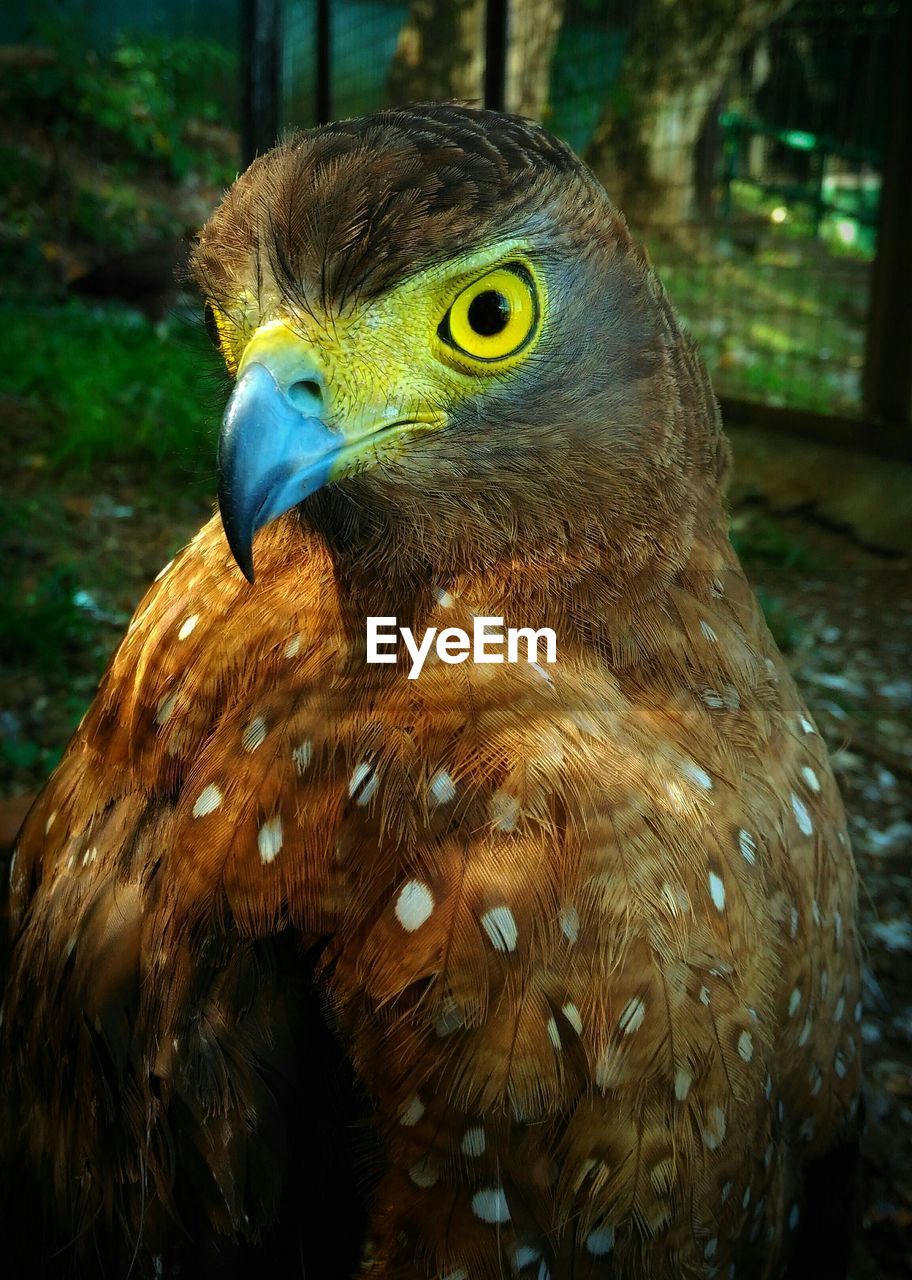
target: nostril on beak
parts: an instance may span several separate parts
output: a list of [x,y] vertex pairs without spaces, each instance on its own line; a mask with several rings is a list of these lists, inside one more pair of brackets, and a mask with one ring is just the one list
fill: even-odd
[[291,385],[287,392],[287,398],[295,408],[304,413],[311,414],[319,414],[323,405],[323,388],[319,380],[312,378],[298,380]]

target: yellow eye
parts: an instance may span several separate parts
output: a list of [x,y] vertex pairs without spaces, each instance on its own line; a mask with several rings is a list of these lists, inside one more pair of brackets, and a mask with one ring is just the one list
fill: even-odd
[[530,273],[523,265],[516,263],[500,267],[468,285],[457,297],[438,327],[438,334],[442,341],[458,352],[479,361],[501,361],[517,355],[529,344],[538,330],[540,309],[535,283]]

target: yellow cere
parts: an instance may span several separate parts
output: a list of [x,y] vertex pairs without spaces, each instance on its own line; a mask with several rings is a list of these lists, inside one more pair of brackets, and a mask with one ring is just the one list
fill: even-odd
[[415,274],[379,298],[356,302],[339,314],[308,313],[278,295],[273,304],[261,294],[259,307],[250,305],[251,291],[245,290],[238,302],[223,309],[207,303],[207,322],[232,374],[241,375],[254,360],[269,367],[281,388],[300,380],[319,379],[325,389],[322,417],[351,443],[333,479],[396,455],[407,438],[418,431],[445,427],[449,409],[518,367],[536,347],[547,320],[547,293],[541,276],[522,241],[504,240],[483,250],[462,256]]

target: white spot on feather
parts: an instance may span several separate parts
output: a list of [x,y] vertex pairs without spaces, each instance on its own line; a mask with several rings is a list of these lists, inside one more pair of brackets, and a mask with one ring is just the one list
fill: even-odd
[[819,780],[815,771],[808,766],[804,766],[801,770],[802,777],[807,785],[813,792],[818,793],[821,789]]
[[794,988],[790,995],[788,1009],[789,1016],[794,1016],[797,1012],[801,1003],[801,992],[799,988]]
[[539,1250],[533,1246],[523,1245],[516,1248],[513,1255],[513,1265],[516,1270],[521,1270],[525,1267],[532,1264],[540,1259],[541,1255]]
[[736,688],[732,685],[726,685],[722,691],[726,707],[731,711],[737,711],[740,706],[740,696]]
[[572,946],[578,940],[580,925],[580,917],[577,908],[572,905],[566,905],[559,911],[559,921],[562,932]]
[[739,830],[739,848],[742,855],[749,865],[754,865],[756,862],[756,841],[752,834],[744,829]]
[[298,773],[303,774],[311,762],[313,753],[311,740],[306,740],[293,750],[292,756]]
[[486,1146],[486,1137],[484,1128],[480,1125],[466,1129],[461,1142],[461,1151],[468,1157],[479,1157],[484,1153]]
[[176,693],[171,693],[163,697],[159,702],[156,710],[155,723],[160,726],[164,725],[172,715],[177,699]]
[[553,689],[555,687],[553,679],[547,669],[537,662],[533,662],[529,664],[531,670],[532,670],[546,683]]
[[491,1224],[503,1224],[510,1221],[510,1213],[504,1190],[499,1186],[481,1189],[472,1198],[472,1209],[475,1216],[484,1222]]
[[675,1073],[674,1088],[675,1098],[679,1101],[684,1101],[688,1095],[693,1079],[691,1073],[681,1066]]
[[224,797],[218,786],[209,783],[203,790],[197,799],[192,812],[193,817],[197,818],[208,815],[218,809],[222,803]]
[[710,775],[702,768],[692,761],[687,761],[682,766],[682,772],[692,781],[703,789],[708,790],[712,789],[713,784]]
[[808,836],[812,834],[813,830],[813,824],[808,810],[799,797],[795,793],[791,793],[791,803],[796,822],[800,830],[803,834]]
[[270,863],[280,851],[283,845],[283,833],[281,817],[277,815],[266,822],[260,829],[258,836],[258,846],[261,859],[265,865]]
[[407,932],[414,932],[427,921],[433,912],[435,903],[431,889],[421,881],[411,880],[404,885],[398,896],[394,912],[399,922]]
[[430,796],[436,805],[448,804],[454,800],[457,794],[455,784],[450,774],[442,769],[436,772],[430,782],[429,789]]
[[586,1239],[586,1251],[593,1256],[603,1256],[609,1253],[614,1245],[615,1233],[612,1227],[606,1225],[589,1233]]
[[409,1167],[409,1177],[413,1184],[421,1188],[429,1188],[434,1186],[439,1178],[439,1167],[436,1161],[428,1156]]
[[438,588],[435,592],[435,597],[438,603],[441,607],[448,608],[452,607],[454,603],[454,597],[452,593],[442,588]]
[[718,638],[716,633],[710,624],[705,619],[701,619],[700,624],[700,629],[704,637],[711,642],[717,642]]
[[284,653],[285,658],[290,659],[298,655],[301,645],[301,636],[298,634],[291,638],[285,646]]
[[434,1029],[437,1036],[443,1038],[462,1028],[464,1024],[462,1014],[456,1002],[450,997],[444,1002],[440,1012],[434,1024]]
[[55,809],[49,816],[46,822],[45,829],[45,834],[49,833],[55,822],[59,811]]
[[374,795],[379,784],[379,778],[373,766],[368,761],[362,761],[355,769],[349,781],[348,790],[349,798],[357,795],[356,804],[360,807],[366,806]]
[[164,578],[167,575],[174,564],[174,559],[172,558],[163,566],[155,577],[154,581],[157,582]]
[[508,833],[514,831],[519,813],[519,803],[515,797],[503,791],[497,791],[491,798],[490,805],[491,819],[502,832]]
[[806,1044],[810,1037],[812,1029],[812,1024],[810,1019],[806,1019],[802,1027],[798,1040],[799,1047],[803,1047]]
[[725,1113],[722,1108],[716,1106],[710,1108],[708,1120],[702,1131],[704,1145],[710,1150],[715,1150],[720,1146],[726,1134],[727,1124]]
[[512,912],[508,906],[498,906],[484,913],[481,919],[481,923],[495,949],[503,952],[515,950],[518,938],[518,928]]
[[560,1037],[559,1029],[555,1019],[552,1015],[547,1022],[547,1032],[553,1046],[558,1051],[562,1050],[562,1043]]
[[753,1054],[753,1040],[749,1031],[744,1030],[739,1037],[737,1046],[739,1055],[744,1062],[750,1062]]
[[581,1017],[577,1007],[573,1002],[567,1002],[562,1007],[562,1013],[577,1035],[581,1035],[583,1026]]
[[422,1117],[425,1111],[425,1106],[418,1095],[414,1094],[402,1107],[399,1112],[399,1121],[402,1126],[407,1127],[412,1127],[418,1123]]
[[182,641],[189,637],[197,625],[199,618],[199,614],[193,614],[186,619],[181,626],[178,632],[178,639]]
[[632,997],[627,1003],[619,1019],[619,1028],[624,1035],[633,1034],[642,1024],[645,1018],[646,1008],[645,1002],[639,997]]
[[252,719],[243,732],[242,741],[242,746],[245,751],[252,753],[262,744],[266,737],[267,728],[265,719],[261,716],[257,716]]
[[814,726],[806,716],[802,715],[798,719],[799,726],[805,734],[814,734],[817,732]]
[[714,872],[710,872],[708,878],[708,884],[711,898],[714,905],[719,912],[724,911],[726,898],[724,882],[720,876]]

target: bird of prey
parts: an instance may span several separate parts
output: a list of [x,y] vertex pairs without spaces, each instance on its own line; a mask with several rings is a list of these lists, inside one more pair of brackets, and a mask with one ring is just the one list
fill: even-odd
[[[210,327],[234,381],[218,446],[219,512],[149,588],[62,762],[27,818],[11,871],[2,1091],[7,1250],[33,1248],[31,1273],[127,1276],[304,1275],[315,1280],[437,1280],[778,1277],[791,1258],[800,1275],[837,1275],[858,1117],[860,990],[853,859],[826,749],[782,661],[728,539],[724,498],[730,458],[708,377],[647,259],[595,178],[566,146],[529,121],[458,105],[429,103],[291,135],[240,176],[199,236],[192,260]],[[554,660],[476,661],[457,642],[488,618],[557,637]],[[369,663],[367,619],[442,638],[413,679],[404,652]]]

